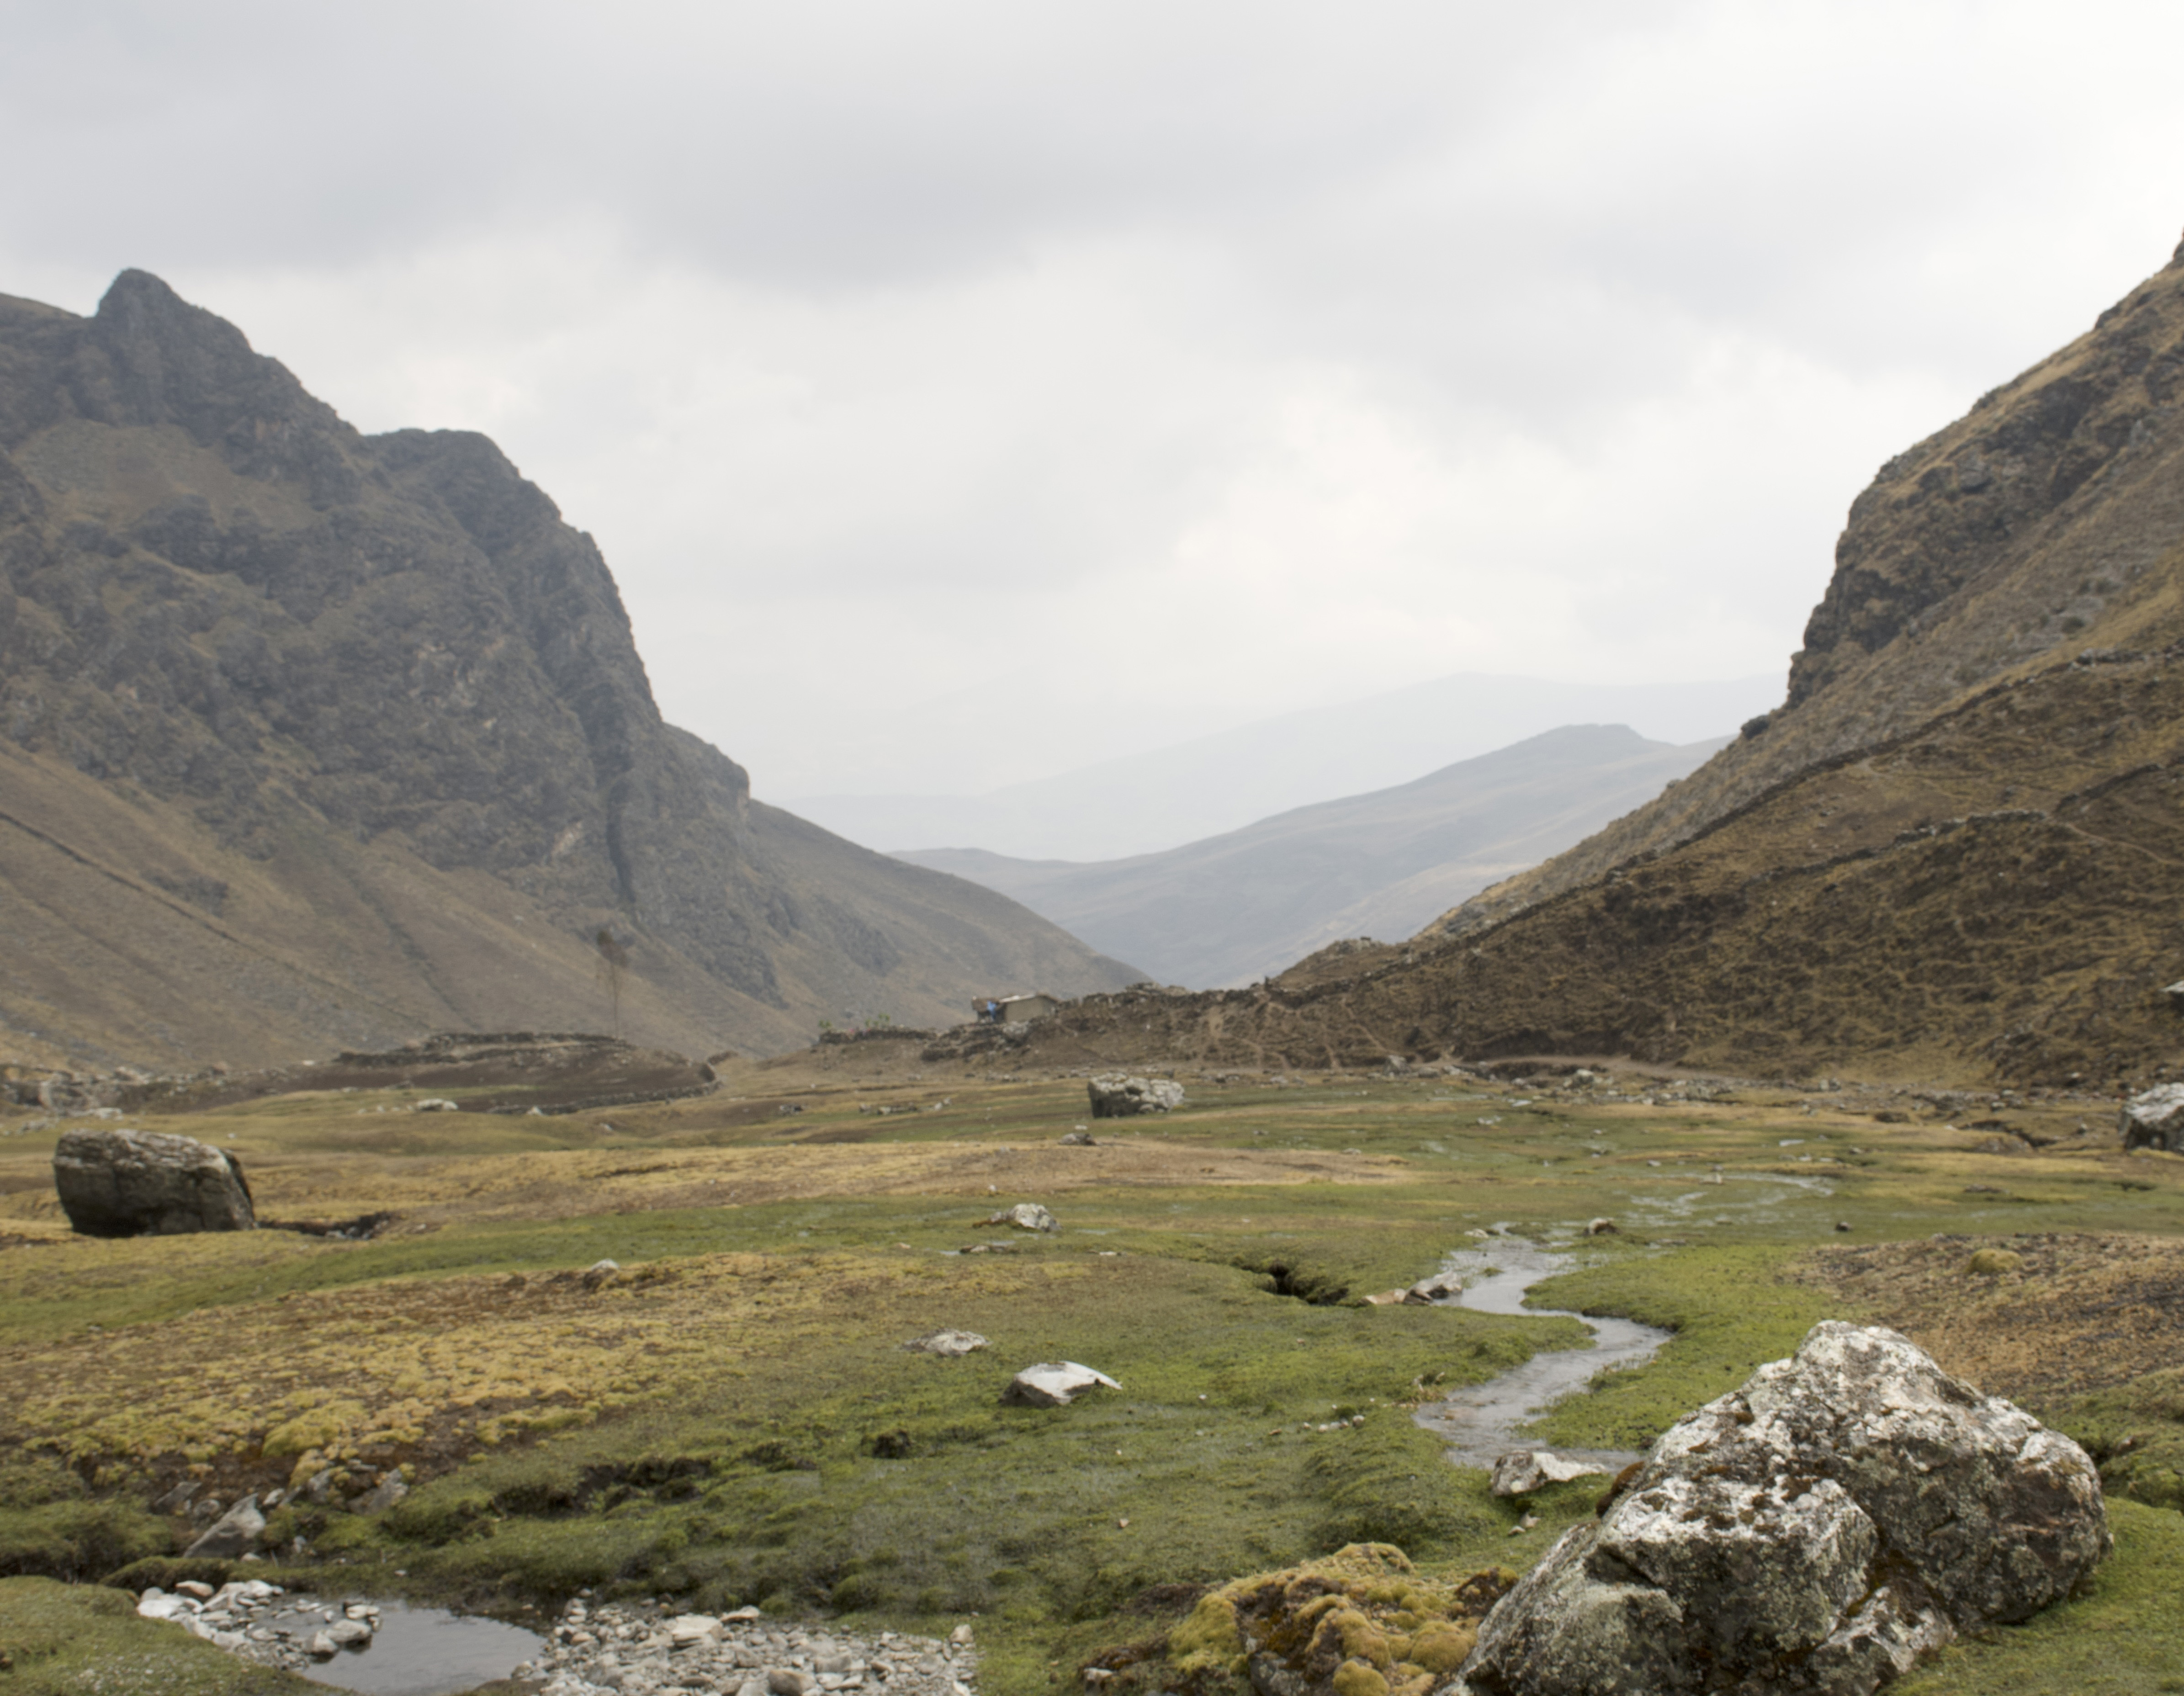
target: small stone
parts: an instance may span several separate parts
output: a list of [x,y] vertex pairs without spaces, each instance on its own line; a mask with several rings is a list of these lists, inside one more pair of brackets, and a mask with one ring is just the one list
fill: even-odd
[[1038,1203],[1022,1202],[989,1215],[985,1223],[991,1225],[1009,1225],[1022,1230],[1051,1233],[1058,1227],[1056,1217],[1050,1210]]
[[989,1346],[988,1339],[978,1334],[961,1330],[944,1329],[903,1344],[905,1350],[926,1353],[946,1358],[957,1358]]
[[337,1653],[337,1645],[327,1632],[322,1631],[313,1634],[306,1646],[306,1652],[315,1659],[330,1659]]
[[150,1509],[156,1513],[178,1513],[187,1509],[200,1487],[198,1481],[186,1478],[153,1501]]
[[1588,1476],[1606,1476],[1606,1467],[1568,1459],[1548,1450],[1516,1450],[1502,1455],[1496,1462],[1490,1477],[1490,1490],[1497,1498],[1526,1495],[1550,1484],[1564,1482]]
[[1045,1362],[1019,1371],[1000,1397],[1006,1405],[1055,1408],[1068,1405],[1077,1396],[1098,1387],[1121,1388],[1119,1383],[1106,1375],[1077,1362]]
[[329,1625],[324,1635],[338,1647],[359,1646],[370,1643],[374,1634],[372,1626],[362,1619],[345,1618]]
[[246,1496],[187,1548],[186,1556],[193,1559],[232,1559],[249,1554],[265,1529],[265,1518],[259,1512],[255,1496]]
[[381,1513],[399,1503],[409,1492],[409,1487],[398,1472],[391,1471],[354,1504],[358,1512],[367,1514]]
[[1585,1228],[1585,1234],[1589,1236],[1618,1233],[1618,1228],[1611,1218],[1599,1217],[1589,1221]]

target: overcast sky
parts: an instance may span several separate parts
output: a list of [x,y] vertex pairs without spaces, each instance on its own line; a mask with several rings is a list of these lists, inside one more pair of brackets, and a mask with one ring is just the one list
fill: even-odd
[[[748,764],[762,797],[863,789],[975,789],[1295,708],[1467,670],[1619,682],[1780,673],[1826,579],[1842,513],[1880,464],[2066,339],[2168,257],[2184,216],[2183,13],[2148,3],[657,3],[0,0],[1,289],[88,312],[116,270],[141,265],[227,317],[358,426],[484,429],[605,550],[666,711]],[[962,703],[988,695],[1051,716],[967,732]]]

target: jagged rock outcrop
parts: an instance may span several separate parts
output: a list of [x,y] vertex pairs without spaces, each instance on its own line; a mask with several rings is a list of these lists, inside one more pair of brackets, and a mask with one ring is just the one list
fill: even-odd
[[1731,1689],[1752,1696],[1867,1696],[1964,1631],[2022,1621],[2069,1593],[2112,1548],[2097,1471],[2081,1448],[2003,1400],[1985,1397],[1942,1372],[1925,1353],[1895,1331],[1830,1321],[1815,1327],[1792,1358],[1764,1365],[1742,1387],[1673,1425],[1598,1520],[1573,1528],[1488,1615],[1450,1696],[1669,1696]]
[[88,318],[0,296],[0,881],[10,888],[11,956],[37,966],[0,990],[3,1022],[91,1056],[263,1063],[340,1047],[386,1046],[428,1029],[613,1028],[683,1052],[772,1051],[811,1039],[818,1017],[854,1004],[936,1023],[994,981],[1042,981],[1068,993],[1122,984],[1132,974],[992,893],[868,853],[754,801],[740,766],[661,718],[601,551],[482,435],[413,430],[362,436],[230,326],[143,272],[126,271]]
[[58,1197],[73,1229],[87,1236],[114,1237],[254,1229],[253,1201],[239,1162],[231,1153],[185,1135],[126,1129],[67,1130],[57,1142],[53,1164]]

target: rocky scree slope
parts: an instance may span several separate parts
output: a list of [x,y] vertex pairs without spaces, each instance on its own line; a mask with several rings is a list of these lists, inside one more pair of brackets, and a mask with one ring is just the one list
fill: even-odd
[[[482,436],[460,432],[359,435],[232,326],[134,271],[119,276],[92,318],[0,296],[0,868],[11,934],[0,977],[0,1042],[104,1062],[262,1063],[451,1028],[624,1028],[636,1038],[688,1052],[788,1047],[847,1007],[915,1021],[948,1018],[973,994],[1034,982],[1069,994],[1124,982],[1134,974],[991,891],[873,855],[751,799],[745,772],[710,745],[662,722],[601,553]],[[610,982],[592,940],[605,927],[628,951],[622,982]]]
[[2184,246],[2167,266],[2104,313],[2087,334],[1980,399],[1966,416],[1890,460],[1853,503],[1836,550],[1836,570],[1791,661],[1786,700],[1698,772],[1563,855],[1470,899],[1430,928],[1461,934],[1481,929],[1634,858],[1685,841],[1757,796],[1816,763],[1901,736],[1994,682],[2022,674],[2050,656],[2096,648],[2162,646],[2173,615],[2175,553],[2184,535],[2184,435],[2174,412],[2184,388]]
[[2172,263],[2074,344],[1889,466],[1858,503],[1783,710],[1654,802],[1536,872],[1489,891],[1406,945],[1323,950],[1260,990],[1196,997],[1095,998],[1034,1036],[1055,1063],[1117,1063],[1151,1053],[1211,1064],[1377,1064],[1390,1053],[1424,1057],[1611,1054],[1780,1076],[1846,1071],[1940,1081],[2141,1084],[2168,1076],[2184,1057],[2184,1023],[2162,992],[2184,969],[2184,433],[2171,408],[2184,382],[2184,264]]

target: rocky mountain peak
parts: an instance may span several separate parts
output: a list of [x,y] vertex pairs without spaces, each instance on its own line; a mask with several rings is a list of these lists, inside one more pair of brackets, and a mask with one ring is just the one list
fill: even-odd
[[[409,429],[364,438],[231,326],[144,271],[124,272],[90,319],[0,297],[0,750],[165,808],[164,878],[177,890],[218,890],[225,918],[267,877],[295,896],[304,856],[352,890],[370,877],[351,851],[401,860],[423,879],[490,878],[573,950],[556,969],[590,988],[598,933],[610,931],[678,1009],[661,1045],[772,1046],[861,998],[903,1020],[928,1019],[993,988],[1089,986],[1121,971],[1004,899],[881,859],[754,808],[746,773],[716,748],[662,722],[616,585],[599,549],[482,434]],[[584,1023],[570,1006],[521,1004],[498,988],[468,1002],[493,1028]],[[410,972],[423,950],[382,895],[366,906]],[[1008,960],[1034,935],[1054,969],[970,968],[964,950]],[[437,989],[413,1009],[415,1025],[460,1026],[467,1016]],[[410,1034],[382,1013],[326,1034],[348,1044]],[[983,913],[944,946],[922,926],[968,903]],[[814,884],[818,863],[833,863],[844,889]],[[476,974],[467,964],[438,970],[443,985]],[[791,836],[807,866],[778,861]]]

